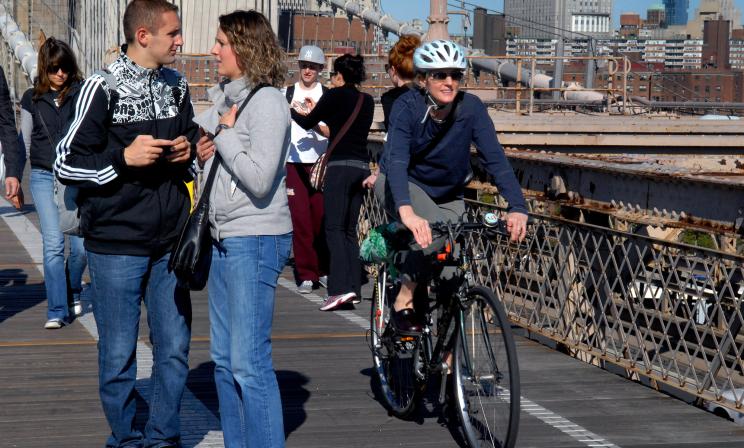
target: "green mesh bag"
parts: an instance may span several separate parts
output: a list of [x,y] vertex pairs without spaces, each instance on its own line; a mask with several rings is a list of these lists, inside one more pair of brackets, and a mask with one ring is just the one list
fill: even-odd
[[360,248],[360,257],[365,263],[372,264],[387,262],[392,255],[387,241],[384,236],[386,225],[380,225],[370,230],[367,236],[362,242]]

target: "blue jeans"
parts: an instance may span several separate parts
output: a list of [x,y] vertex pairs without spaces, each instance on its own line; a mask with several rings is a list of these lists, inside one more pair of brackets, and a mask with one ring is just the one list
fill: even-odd
[[[187,360],[191,333],[191,304],[188,290],[176,287],[176,276],[167,270],[169,253],[159,258],[140,256],[111,255],[87,252],[93,291],[93,310],[99,334],[99,390],[103,409],[112,431],[106,447],[155,447],[177,445],[180,440],[180,426],[179,413],[181,400],[189,369]],[[149,418],[143,434],[134,427],[136,408],[135,393],[136,371],[136,353],[141,303],[143,299],[147,309],[147,317],[154,360],[150,385]]]
[[86,257],[82,238],[74,236],[68,236],[70,248],[70,253],[65,265],[65,236],[60,229],[58,210],[54,198],[54,174],[49,171],[33,168],[31,172],[30,187],[33,199],[40,221],[43,245],[43,265],[45,288],[48,305],[47,318],[68,319],[69,306],[73,300],[79,299],[81,287],[82,276],[86,266]]
[[225,444],[226,448],[279,448],[285,445],[281,399],[272,361],[271,335],[276,286],[278,278],[290,254],[292,234],[274,236],[253,236],[228,238],[213,244],[213,257],[208,285],[211,335],[211,353],[215,366],[215,380]]

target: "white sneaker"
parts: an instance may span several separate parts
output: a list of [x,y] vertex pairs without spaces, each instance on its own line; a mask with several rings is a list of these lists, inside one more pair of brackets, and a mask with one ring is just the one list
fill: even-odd
[[328,296],[323,304],[319,309],[322,311],[329,311],[334,309],[348,302],[354,298],[356,294],[352,292],[339,295]]
[[72,314],[76,317],[80,317],[83,313],[83,309],[82,302],[79,300],[75,300],[77,301],[74,301],[72,306],[71,308]]
[[313,282],[309,280],[304,280],[306,281],[302,281],[300,285],[298,286],[297,291],[301,294],[308,294],[312,292],[313,288]]
[[63,327],[66,323],[61,319],[58,318],[48,319],[44,326],[45,329],[59,329]]
[[318,283],[324,288],[327,288],[328,280],[328,276],[326,275],[324,276],[319,277]]

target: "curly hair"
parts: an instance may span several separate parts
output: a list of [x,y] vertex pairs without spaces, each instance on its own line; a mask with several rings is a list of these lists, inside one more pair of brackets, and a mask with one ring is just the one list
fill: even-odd
[[236,55],[237,63],[245,78],[253,84],[266,83],[276,87],[283,86],[287,70],[284,61],[284,52],[281,48],[268,20],[261,13],[254,11],[237,10],[233,12],[219,17],[219,27],[226,36]]
[[413,56],[414,52],[421,44],[421,39],[415,35],[403,35],[396,43],[389,52],[388,62],[390,66],[394,67],[399,76],[403,79],[410,80],[415,77],[415,68],[413,62]]
[[63,103],[73,83],[82,81],[83,77],[80,71],[74,54],[70,47],[65,42],[52,37],[48,37],[39,49],[38,56],[38,74],[34,89],[33,99],[37,100],[51,89],[51,84],[49,78],[49,74],[61,69],[68,75],[67,79],[62,87],[59,91],[58,98],[61,105]]

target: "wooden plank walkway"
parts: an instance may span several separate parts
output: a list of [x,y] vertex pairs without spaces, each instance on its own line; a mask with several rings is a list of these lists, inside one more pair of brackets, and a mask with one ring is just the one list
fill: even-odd
[[[39,257],[38,222],[31,206],[21,217],[0,201],[0,391],[0,447],[102,447],[109,431],[97,397],[97,357],[95,339],[88,330],[91,314],[58,331],[43,330],[46,308]],[[366,300],[354,310],[338,313],[320,313],[316,307],[321,295],[302,296],[281,285],[278,290],[274,329],[274,358],[282,394],[288,447],[452,447],[457,445],[439,409],[429,404],[415,421],[403,421],[389,417],[370,389],[370,357],[363,329],[369,309]],[[673,398],[561,354],[522,336],[518,340],[524,402],[518,447],[605,447],[640,448],[686,447],[744,448],[744,428]],[[194,320],[188,387],[184,399],[182,417],[185,447],[222,447],[209,351],[206,293],[193,294]],[[149,372],[144,364],[137,389],[146,396]],[[144,315],[141,330],[142,360],[148,356]],[[286,270],[281,284],[291,284],[291,273]],[[140,418],[147,412],[143,401]]]

